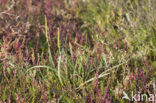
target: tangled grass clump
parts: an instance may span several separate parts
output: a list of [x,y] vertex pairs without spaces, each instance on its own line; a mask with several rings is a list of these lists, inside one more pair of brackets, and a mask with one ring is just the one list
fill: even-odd
[[1,0],[0,3],[0,102],[46,102],[44,103],[66,102],[73,103],[78,102],[87,103],[115,103],[117,102],[126,103],[131,101],[121,99],[124,91],[129,94],[133,91],[136,93],[142,93],[151,94],[155,93],[156,59],[156,15],[155,17],[156,11],[155,0],[130,0],[126,1],[100,0],[95,1],[93,0],[36,0]]

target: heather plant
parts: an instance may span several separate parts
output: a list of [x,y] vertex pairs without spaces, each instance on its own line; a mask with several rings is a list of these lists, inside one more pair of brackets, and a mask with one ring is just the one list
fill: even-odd
[[111,0],[38,0],[0,0],[0,102],[33,102],[31,103],[38,102],[53,103],[58,102],[81,103],[126,103],[132,101],[122,100],[123,92],[125,92],[129,95],[131,95],[131,91],[149,94],[155,93],[156,59],[156,27],[156,17],[155,15],[156,11],[155,0],[129,0],[125,1]]

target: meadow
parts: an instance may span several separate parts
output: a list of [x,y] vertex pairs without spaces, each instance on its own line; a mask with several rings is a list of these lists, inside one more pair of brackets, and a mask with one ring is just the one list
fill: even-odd
[[[156,4],[156,0],[0,0],[0,103],[129,103],[133,102],[133,98],[129,100],[123,98],[124,92],[131,98],[131,93],[138,94],[147,94],[149,96],[156,93]],[[146,96],[142,101],[136,97],[135,102],[154,103],[154,101],[146,100]]]

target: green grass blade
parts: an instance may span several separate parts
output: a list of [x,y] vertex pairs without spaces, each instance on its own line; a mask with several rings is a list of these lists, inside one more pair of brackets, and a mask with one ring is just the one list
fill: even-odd
[[47,66],[34,66],[32,67],[28,69],[27,68],[26,74],[29,70],[30,71],[36,68],[46,68],[55,72],[57,72],[54,68]]

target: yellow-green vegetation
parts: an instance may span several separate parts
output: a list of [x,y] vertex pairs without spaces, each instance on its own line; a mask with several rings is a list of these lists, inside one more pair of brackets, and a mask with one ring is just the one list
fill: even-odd
[[[135,95],[139,92],[147,95],[156,93],[155,89],[156,81],[156,4],[156,0],[35,0],[1,0],[0,3],[0,103],[10,102],[13,103],[19,102],[20,103],[71,103],[126,103],[131,101],[122,98],[123,96],[123,92],[126,92],[130,96],[133,90]],[[141,102],[150,102],[145,99]]]

